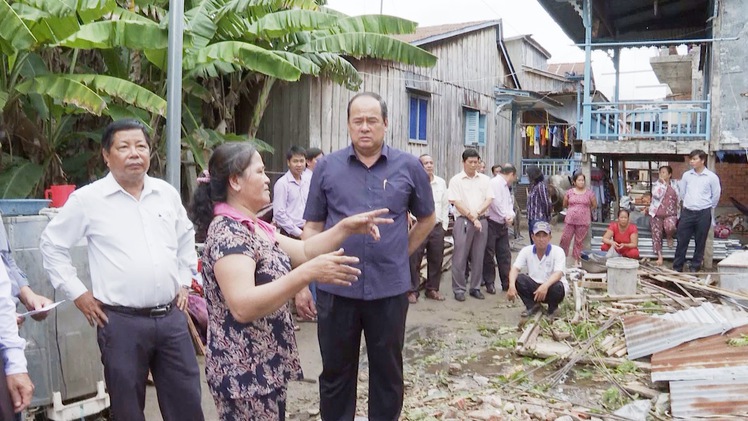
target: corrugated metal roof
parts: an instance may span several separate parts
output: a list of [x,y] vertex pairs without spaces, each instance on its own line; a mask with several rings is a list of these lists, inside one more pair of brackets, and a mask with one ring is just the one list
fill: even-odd
[[654,354],[651,359],[651,375],[653,381],[696,380],[716,379],[720,378],[727,379],[733,378],[748,379],[748,347],[728,346],[727,341],[733,338],[739,338],[743,335],[748,335],[748,326],[740,326],[723,335],[716,335],[682,344],[674,348]]
[[[700,38],[709,35],[711,23],[709,19],[712,11],[710,0],[662,0],[658,1],[646,0],[628,0],[624,1],[593,1],[593,42],[622,41],[676,40]],[[585,43],[585,32],[581,17],[582,1],[537,0],[541,5],[575,43]]]
[[585,62],[577,62],[575,63],[549,63],[547,71],[551,73],[565,77],[570,74],[575,75],[584,75]]
[[424,27],[418,27],[413,34],[403,34],[393,35],[396,39],[418,46],[442,40],[491,27],[501,26],[501,20],[491,20],[489,21],[482,21],[461,23]]
[[745,417],[748,413],[748,379],[742,378],[721,378],[714,380],[677,381],[670,382],[670,392],[671,412],[674,417],[691,419],[695,417],[703,417],[721,415],[735,415]]
[[624,317],[623,321],[629,359],[635,359],[669,349],[686,342],[724,332],[735,327],[748,324],[748,313],[740,311],[736,313],[731,307],[719,306],[715,307],[710,303],[705,303],[700,306],[668,314],[656,316],[634,315]]

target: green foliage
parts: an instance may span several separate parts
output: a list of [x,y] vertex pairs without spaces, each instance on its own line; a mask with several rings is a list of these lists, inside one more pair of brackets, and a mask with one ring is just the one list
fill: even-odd
[[[6,188],[6,193],[25,196],[40,192],[44,185],[70,177],[85,181],[97,174],[96,139],[75,133],[91,132],[104,126],[111,119],[136,118],[152,129],[157,152],[163,150],[162,137],[165,111],[165,73],[168,38],[167,0],[136,0],[127,8],[114,0],[0,0],[0,111],[15,124],[1,123],[11,142],[23,144],[24,160],[1,166],[0,178],[16,185]],[[389,35],[414,32],[416,23],[396,17],[375,15],[351,17],[319,6],[325,1],[303,0],[186,0],[183,60],[184,78],[182,136],[183,145],[191,150],[198,166],[204,169],[209,150],[226,141],[251,141],[262,151],[273,151],[272,146],[254,138],[275,80],[296,81],[303,75],[322,76],[351,89],[359,89],[362,79],[347,57],[369,57],[431,67],[437,58],[427,52]],[[247,131],[236,135],[237,127],[248,127]],[[152,165],[159,166],[162,160],[154,159]]]
[[502,338],[494,341],[491,345],[492,347],[499,348],[515,348],[517,344],[516,339],[517,338]]
[[727,340],[727,342],[728,346],[735,347],[748,346],[748,335],[744,334],[740,334],[742,335],[738,338],[731,338]]
[[64,47],[84,49],[106,49],[118,47],[125,47],[138,50],[151,49],[166,49],[168,45],[168,31],[154,22],[139,21],[106,21],[96,22],[81,26],[79,30],[61,41],[59,45]]
[[41,176],[43,172],[43,167],[39,165],[22,158],[16,157],[11,158],[8,154],[2,153],[2,166],[3,170],[0,174],[0,198],[4,199],[13,198],[25,198],[29,196]]
[[568,324],[570,332],[576,341],[585,341],[591,337],[598,329],[598,326],[591,322],[587,321],[582,321],[576,324]]
[[604,391],[601,398],[602,406],[611,411],[614,411],[625,405],[629,400],[617,387],[613,386]]
[[638,372],[638,369],[635,363],[631,361],[625,361],[617,366],[615,369],[615,372],[622,375],[630,374],[634,374]]
[[36,42],[36,39],[29,29],[24,23],[18,15],[5,0],[0,0],[0,51],[9,56],[14,54],[19,51],[30,49]]

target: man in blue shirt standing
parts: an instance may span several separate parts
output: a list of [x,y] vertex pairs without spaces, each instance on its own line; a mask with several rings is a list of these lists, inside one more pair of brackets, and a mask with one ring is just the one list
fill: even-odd
[[695,248],[690,267],[692,271],[700,270],[703,260],[706,242],[713,218],[713,210],[718,204],[721,193],[720,181],[717,175],[705,167],[707,156],[704,150],[692,150],[689,156],[692,169],[683,174],[679,188],[683,202],[682,209],[676,233],[677,243],[673,265],[673,269],[680,272],[683,270],[686,259],[686,253],[690,239],[695,237]]
[[[377,242],[364,235],[352,235],[342,245],[347,255],[359,257],[362,274],[350,287],[318,285],[316,309],[319,342],[324,369],[320,377],[320,407],[322,420],[354,420],[355,413],[358,368],[361,333],[365,334],[370,365],[368,418],[374,420],[398,420],[403,404],[403,371],[402,352],[410,286],[409,257],[425,239],[435,224],[434,203],[428,176],[415,156],[385,145],[384,139],[388,123],[386,102],[376,93],[364,92],[354,96],[348,104],[348,129],[352,144],[329,155],[314,170],[304,218],[306,222],[302,238],[307,238],[333,226],[342,219],[365,210],[388,208],[394,223],[380,228],[381,240]],[[313,317],[315,312],[308,297],[308,289],[297,295],[297,311],[303,317]],[[408,232],[408,211],[418,219]]]

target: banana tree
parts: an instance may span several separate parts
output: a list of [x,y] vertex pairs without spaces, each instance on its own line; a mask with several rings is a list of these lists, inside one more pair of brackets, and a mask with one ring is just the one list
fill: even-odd
[[[100,20],[103,16],[112,17],[116,8],[114,0],[26,0],[9,3],[5,0],[0,0],[0,112],[0,127],[8,146],[0,158],[0,197],[24,197],[41,191],[45,185],[70,179],[73,173],[77,181],[85,181],[97,172],[98,148],[91,142],[97,137],[81,129],[102,125],[101,117],[138,117],[146,121],[165,114],[166,103],[160,96],[122,77],[102,75],[107,69],[103,63],[111,62],[111,55],[103,54],[94,48],[116,48],[132,44],[141,48],[165,48],[166,31],[153,21]],[[106,45],[96,44],[91,41],[100,38],[105,34],[117,41]],[[148,35],[143,42],[138,34]]]
[[[271,89],[278,80],[288,81],[298,80],[297,74],[326,77],[352,90],[358,90],[362,81],[355,67],[348,61],[348,57],[368,57],[394,61],[420,66],[433,66],[437,59],[426,51],[390,36],[395,34],[412,33],[417,25],[413,22],[395,17],[378,15],[349,17],[328,9],[321,8],[313,1],[202,0],[195,3],[187,13],[186,33],[192,41],[193,48],[188,46],[185,51],[185,70],[190,77],[207,79],[248,70],[242,73],[239,94],[249,98],[252,106],[247,132],[254,137],[267,106]],[[248,68],[237,63],[238,51],[249,45],[253,46],[251,51],[256,54],[264,53],[274,55],[293,67],[297,72],[289,72],[286,65],[275,65],[268,69]]]

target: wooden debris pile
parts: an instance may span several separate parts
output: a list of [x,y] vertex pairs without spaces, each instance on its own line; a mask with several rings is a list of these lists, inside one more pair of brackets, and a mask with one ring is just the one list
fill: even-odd
[[[566,275],[571,281],[573,300],[567,299],[567,322],[560,320],[550,322],[538,316],[527,321],[514,351],[519,355],[563,362],[563,366],[547,379],[550,387],[564,382],[575,367],[580,365],[593,366],[598,370],[614,370],[627,364],[648,376],[629,383],[614,382],[620,391],[631,396],[645,397],[657,400],[660,394],[667,392],[667,385],[662,383],[655,384],[650,361],[639,358],[702,338],[726,333],[740,326],[748,325],[748,314],[738,300],[748,300],[748,295],[714,286],[716,279],[710,273],[699,277],[645,264],[639,267],[637,294],[612,296],[607,294],[606,274],[595,274],[573,269]],[[673,406],[673,412],[696,414],[683,397],[673,395],[672,399],[681,406]],[[729,410],[706,409],[698,415],[734,414]],[[649,415],[657,418],[653,408]]]

